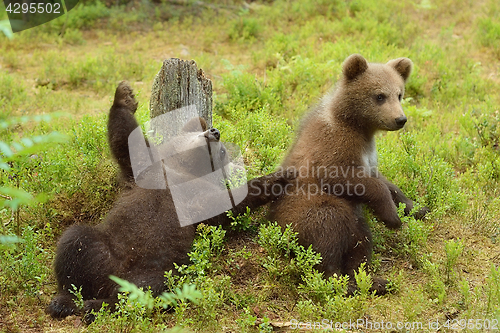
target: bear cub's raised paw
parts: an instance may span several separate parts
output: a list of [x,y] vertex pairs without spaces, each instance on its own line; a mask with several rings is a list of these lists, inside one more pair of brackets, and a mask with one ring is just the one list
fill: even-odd
[[128,108],[130,112],[135,113],[138,107],[138,103],[135,99],[132,89],[127,81],[121,81],[118,86],[115,93],[114,103],[116,106],[120,106]]

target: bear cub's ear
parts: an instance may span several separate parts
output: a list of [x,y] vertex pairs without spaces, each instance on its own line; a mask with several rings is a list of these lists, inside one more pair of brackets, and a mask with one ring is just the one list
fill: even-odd
[[349,81],[354,79],[363,73],[368,69],[368,63],[361,55],[357,54],[353,54],[346,59],[343,64],[343,74]]
[[406,82],[410,75],[412,70],[413,64],[411,60],[407,58],[399,58],[391,60],[386,64],[392,67],[401,75],[405,82]]

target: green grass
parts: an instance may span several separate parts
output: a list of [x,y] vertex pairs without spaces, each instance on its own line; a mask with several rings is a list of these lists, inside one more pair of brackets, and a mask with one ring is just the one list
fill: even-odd
[[[107,331],[154,332],[172,328],[203,332],[266,332],[293,320],[309,323],[318,332],[322,320],[343,321],[363,319],[408,323],[439,321],[500,320],[500,278],[498,254],[500,250],[500,114],[500,47],[500,5],[495,0],[469,1],[438,0],[422,1],[257,1],[246,5],[227,0],[184,3],[139,1],[113,3],[113,7],[94,1],[80,3],[71,13],[42,26],[16,34],[11,41],[0,33],[0,122],[13,121],[12,127],[0,128],[0,142],[9,143],[57,132],[67,135],[67,141],[22,155],[6,170],[0,171],[0,188],[14,188],[47,198],[44,202],[22,206],[15,214],[3,200],[0,208],[1,234],[21,237],[0,238],[0,332],[49,331]],[[212,80],[214,88],[214,125],[222,132],[222,140],[241,146],[250,177],[271,172],[280,162],[292,142],[302,115],[333,87],[340,75],[342,61],[351,53],[359,53],[375,63],[406,55],[415,62],[403,105],[409,120],[403,131],[378,134],[377,141],[381,171],[419,204],[432,209],[425,222],[405,217],[403,229],[390,232],[368,213],[374,239],[373,265],[358,272],[358,284],[368,286],[372,275],[389,277],[392,293],[379,298],[362,291],[351,297],[343,297],[347,282],[344,277],[325,278],[312,268],[320,255],[297,245],[293,229],[281,230],[265,219],[265,209],[234,220],[233,230],[201,228],[191,253],[192,265],[183,268],[184,275],[169,277],[171,290],[192,282],[203,296],[197,304],[182,299],[171,311],[143,310],[145,306],[124,297],[119,313],[101,312],[95,324],[85,328],[75,316],[62,321],[53,320],[42,311],[57,289],[51,267],[58,236],[72,223],[97,224],[111,207],[119,191],[116,182],[117,169],[111,159],[106,140],[106,118],[116,85],[123,79],[130,81],[139,102],[138,117],[142,124],[147,120],[151,84],[165,57],[193,58]],[[15,120],[23,116],[54,114],[49,121]],[[7,17],[0,3],[0,22]],[[434,331],[424,324],[423,331]]]

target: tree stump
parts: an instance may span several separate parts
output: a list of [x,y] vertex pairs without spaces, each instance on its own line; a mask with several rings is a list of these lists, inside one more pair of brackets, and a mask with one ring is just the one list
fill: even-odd
[[[198,69],[194,60],[188,61],[175,58],[164,60],[160,70],[156,76],[152,88],[152,92],[150,102],[150,116],[152,120],[151,127],[152,132],[161,134],[163,138],[177,135],[183,125],[194,116],[198,116],[205,119],[209,127],[212,127],[212,83],[205,75],[202,69]],[[175,112],[167,117],[162,115],[166,115],[172,111],[182,109],[181,112]]]

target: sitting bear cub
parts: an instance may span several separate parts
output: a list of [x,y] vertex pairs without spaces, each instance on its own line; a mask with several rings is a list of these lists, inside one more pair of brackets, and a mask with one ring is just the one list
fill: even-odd
[[[371,208],[378,219],[391,229],[399,228],[402,224],[396,210],[399,203],[406,204],[405,213],[409,214],[413,207],[412,203],[397,186],[388,181],[377,169],[377,157],[374,134],[380,130],[392,131],[401,129],[407,121],[401,105],[405,84],[412,70],[412,61],[406,58],[393,59],[386,64],[368,63],[362,56],[355,54],[347,58],[343,65],[343,74],[335,90],[324,98],[318,107],[307,115],[302,124],[295,142],[282,164],[283,168],[293,168],[299,172],[297,182],[286,186],[286,195],[271,204],[271,219],[276,220],[283,227],[290,223],[298,234],[299,242],[306,247],[312,244],[313,249],[321,253],[323,260],[319,268],[328,276],[335,273],[350,276],[350,280],[354,282],[354,273],[362,263],[370,260],[372,249],[372,237],[361,208],[364,204]],[[384,279],[374,279],[372,289],[382,294],[386,291]],[[425,207],[415,215],[421,217],[427,212]],[[351,283],[350,292],[355,288]]]
[[[124,81],[118,85],[108,119],[108,137],[111,151],[120,168],[120,177],[126,184],[125,189],[103,222],[96,226],[75,225],[65,231],[58,243],[54,267],[58,285],[58,293],[49,304],[47,311],[52,317],[61,318],[80,312],[73,300],[74,296],[69,292],[73,285],[80,289],[84,302],[84,313],[88,315],[91,310],[99,311],[104,301],[112,306],[117,302],[118,285],[108,278],[112,274],[133,283],[139,287],[150,287],[154,295],[158,295],[165,290],[164,271],[174,270],[174,262],[180,265],[189,263],[187,254],[195,236],[196,225],[180,226],[171,192],[168,187],[164,189],[146,189],[136,185],[131,164],[128,142],[130,133],[138,127],[134,114],[138,106],[131,89]],[[200,160],[199,149],[190,149],[192,145],[199,148],[200,141],[211,147],[210,159],[212,166],[221,167],[228,164],[224,146],[219,140],[221,135],[217,129],[208,129],[205,120],[196,117],[187,123],[179,136],[182,147],[181,153],[169,157],[168,165],[175,165],[176,171],[181,179],[190,179],[199,176],[191,173]],[[248,182],[248,195],[232,209],[237,214],[245,211],[246,207],[255,208],[276,199],[269,189],[273,184],[283,185],[295,177],[290,174],[276,173],[254,179]],[[202,222],[209,224],[220,224],[227,222],[227,214],[223,213]],[[149,177],[150,182],[159,173],[146,170],[139,177]],[[210,185],[205,185],[207,198],[212,195]],[[191,207],[205,209],[201,201],[198,205],[191,203]],[[93,316],[86,316],[87,321],[91,321]]]

